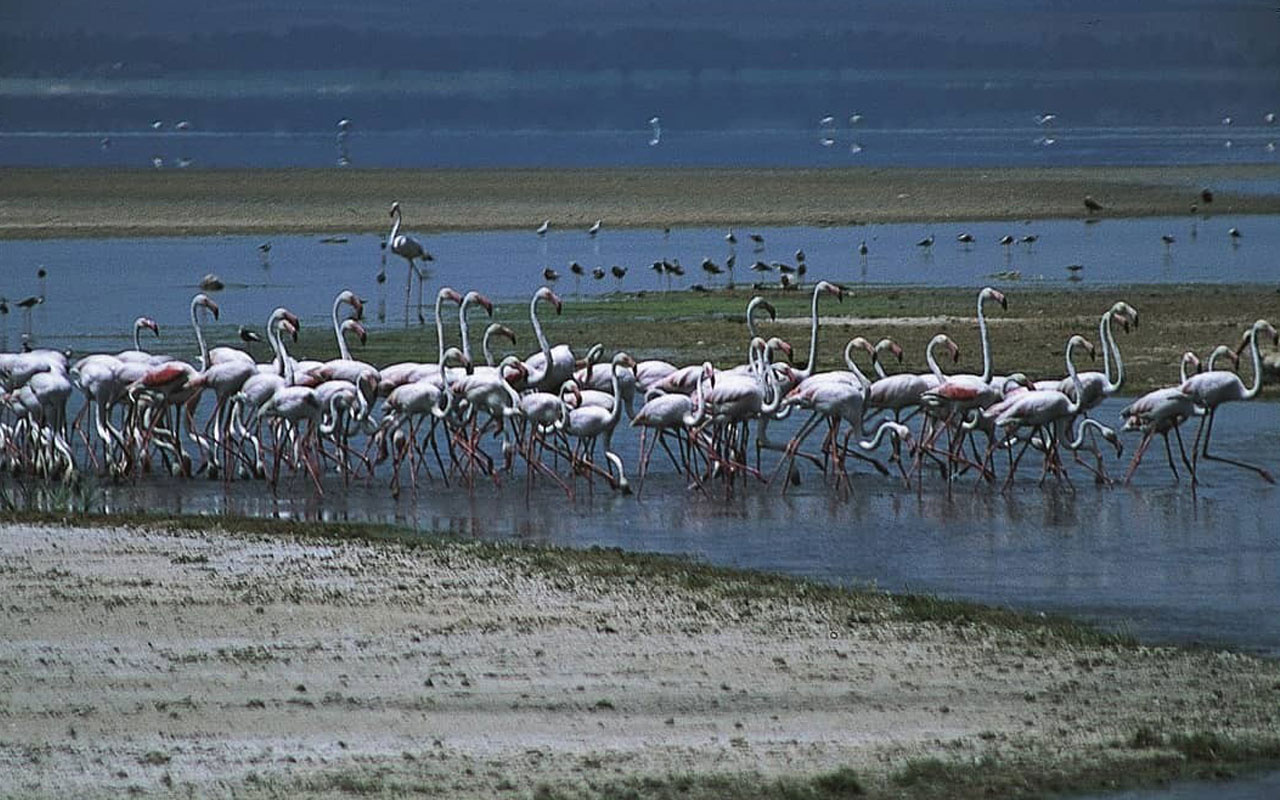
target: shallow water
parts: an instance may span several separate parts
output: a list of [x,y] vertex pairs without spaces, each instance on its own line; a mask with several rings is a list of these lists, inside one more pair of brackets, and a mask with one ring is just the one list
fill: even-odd
[[[659,451],[641,496],[623,497],[579,479],[574,501],[545,481],[536,485],[527,503],[522,468],[499,487],[483,480],[472,490],[423,478],[397,500],[390,497],[386,465],[372,484],[360,481],[348,487],[330,473],[323,498],[315,497],[305,476],[284,481],[276,497],[260,483],[143,477],[135,484],[103,487],[93,503],[111,511],[141,510],[383,522],[489,540],[513,539],[579,547],[614,546],[629,550],[692,554],[713,563],[780,571],[840,583],[925,592],[1036,611],[1068,613],[1153,641],[1200,642],[1280,655],[1280,488],[1217,463],[1202,466],[1200,491],[1173,482],[1157,443],[1129,487],[1098,488],[1084,470],[1073,467],[1074,491],[1052,483],[1038,488],[1039,457],[1029,454],[1016,484],[1004,495],[964,477],[950,499],[936,474],[927,472],[921,495],[858,464],[848,498],[833,490],[812,467],[802,467],[803,483],[783,495],[780,484],[752,484],[728,500],[721,489],[705,495],[688,489]],[[1224,406],[1215,425],[1214,451],[1280,468],[1280,404],[1257,402]],[[615,443],[635,481],[637,437],[621,430]],[[1108,400],[1094,415],[1113,422],[1124,400]],[[1107,459],[1111,474],[1119,475],[1128,462]],[[1136,446],[1137,435],[1125,435],[1129,452]]]
[[[729,253],[736,252],[735,282],[776,281],[778,272],[752,272],[754,260],[796,263],[795,250],[805,249],[809,281],[824,277],[855,288],[859,283],[973,287],[992,282],[1015,294],[1019,285],[1094,286],[1129,283],[1276,282],[1275,252],[1280,251],[1280,216],[1106,220],[1092,225],[1070,220],[923,225],[917,224],[764,228],[765,250],[755,253],[743,229],[733,250],[724,242],[725,230],[704,228],[613,230],[607,224],[595,239],[577,230],[553,229],[541,239],[530,230],[420,235],[436,259],[426,294],[429,299],[441,284],[480,289],[497,301],[519,301],[519,307],[498,308],[496,318],[524,317],[523,302],[544,282],[543,269],[551,266],[562,275],[555,288],[566,300],[616,291],[663,291],[668,282],[647,267],[656,259],[679,259],[688,275],[670,285],[676,290],[693,285],[724,286],[729,276],[708,276],[699,267],[705,256],[723,266]],[[349,235],[346,244],[324,244],[318,236],[273,237],[269,262],[258,254],[259,237],[228,237],[97,240],[0,241],[0,263],[5,265],[0,293],[12,300],[42,292],[35,271],[47,268],[46,302],[35,308],[33,323],[41,345],[86,350],[118,346],[138,314],[154,317],[163,329],[162,347],[179,350],[192,340],[187,309],[202,275],[215,272],[228,287],[216,295],[226,322],[260,327],[272,308],[284,304],[309,321],[326,319],[334,294],[349,287],[370,302],[370,321],[403,324],[407,266],[395,255],[386,259],[386,283],[377,283],[383,254],[374,235]],[[624,280],[573,277],[567,267],[575,259],[589,269],[617,264],[629,268]],[[8,325],[9,347],[15,347],[24,316],[15,308],[0,324]],[[1039,237],[1033,244],[998,245],[1004,234]],[[970,232],[978,241],[964,246],[955,240],[960,232]],[[930,251],[915,244],[929,233],[937,239]],[[863,240],[870,250],[865,260],[856,250]],[[1231,226],[1243,233],[1238,240],[1226,236]],[[1168,247],[1160,239],[1167,232],[1177,240]]]
[[336,165],[342,154],[360,167],[397,167],[766,166],[1038,166],[1276,163],[1278,133],[1272,126],[1238,126],[1225,134],[1222,126],[1083,126],[1054,130],[1023,123],[1008,126],[860,127],[826,131],[814,122],[814,127],[735,127],[718,130],[687,130],[668,123],[655,144],[653,131],[642,123],[634,129],[552,130],[533,128],[473,128],[352,132],[342,150],[332,131],[66,131],[0,131],[0,164],[11,166],[151,166],[159,159],[160,168],[197,167],[319,167]]

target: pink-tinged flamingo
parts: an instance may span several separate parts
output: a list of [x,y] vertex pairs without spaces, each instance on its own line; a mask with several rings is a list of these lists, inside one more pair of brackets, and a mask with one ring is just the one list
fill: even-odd
[[459,323],[462,346],[462,350],[468,361],[474,362],[469,340],[469,328],[467,316],[467,311],[472,303],[476,303],[486,312],[487,316],[491,318],[493,314],[493,303],[480,292],[472,290],[465,294],[459,307]]
[[[577,439],[579,443],[572,456],[572,467],[574,471],[585,470],[602,474],[612,487],[628,495],[631,491],[626,477],[622,460],[612,449],[612,436],[621,417],[622,404],[618,396],[619,388],[618,373],[619,367],[632,368],[635,364],[634,358],[623,352],[618,352],[611,360],[612,387],[614,398],[612,410],[606,410],[598,406],[586,406],[570,409],[562,428],[564,433]],[[603,436],[604,454],[609,466],[608,470],[602,470],[591,462],[597,438]],[[614,469],[618,470],[616,478],[611,474]]]
[[528,376],[524,382],[525,387],[541,391],[555,392],[567,380],[572,378],[577,362],[568,344],[551,346],[544,333],[537,314],[537,305],[539,301],[550,302],[555,309],[558,316],[562,310],[562,301],[550,288],[545,286],[537,290],[530,302],[529,311],[532,325],[540,350],[526,358],[524,362]]
[[[948,376],[939,385],[921,394],[921,403],[930,414],[942,420],[942,426],[950,430],[953,440],[948,449],[948,461],[953,462],[959,460],[965,432],[958,424],[970,409],[986,407],[1001,400],[1001,387],[992,385],[992,361],[984,305],[987,300],[995,300],[1007,311],[1008,304],[1004,294],[991,287],[984,287],[978,294],[977,311],[983,358],[983,371],[981,375],[965,374]],[[923,436],[917,457],[917,468],[924,452],[934,450],[933,444],[940,430],[936,429]]]
[[266,329],[267,338],[275,357],[272,365],[260,365],[257,373],[246,380],[231,401],[230,420],[242,445],[246,438],[253,446],[253,461],[250,468],[255,475],[262,477],[265,473],[265,466],[262,460],[260,438],[256,432],[258,426],[254,425],[254,431],[250,431],[245,414],[256,415],[257,410],[279,389],[292,383],[293,376],[293,363],[284,346],[282,336],[287,333],[296,338],[299,322],[295,314],[282,307],[277,307],[269,316]]
[[[676,468],[684,470],[689,477],[696,477],[694,466],[691,462],[694,451],[690,431],[700,425],[705,417],[705,404],[703,398],[703,385],[708,384],[714,386],[715,370],[710,362],[704,362],[694,398],[684,394],[658,394],[648,399],[632,418],[631,427],[642,427],[641,434],[638,494],[642,489],[652,451],[660,443]],[[682,457],[678,460],[672,453],[664,437],[674,435]],[[646,450],[646,437],[650,430],[654,431],[653,440]]]
[[[1141,396],[1119,413],[1124,421],[1123,430],[1141,430],[1143,435],[1124,478],[1125,483],[1129,482],[1155,434],[1160,434],[1164,441],[1167,460],[1175,480],[1179,480],[1178,472],[1173,460],[1168,434],[1172,430],[1178,441],[1181,458],[1189,473],[1193,472],[1192,465],[1186,454],[1180,431],[1180,425],[1187,419],[1199,413],[1193,401],[1181,392],[1180,387],[1188,378],[1188,367],[1193,367],[1197,373],[1202,363],[1193,352],[1186,351],[1180,360],[1180,380],[1178,385],[1158,389]],[[1222,349],[1234,356],[1234,351],[1227,347],[1221,346],[1212,353],[1215,358]]]
[[[413,280],[416,274],[421,284],[422,278],[414,261],[419,260],[424,262],[434,260],[419,241],[405,234],[400,233],[402,222],[402,214],[399,202],[393,202],[389,213],[393,223],[387,239],[388,245],[393,253],[405,259],[408,265],[405,301],[405,324],[408,325],[409,317],[409,307]],[[419,308],[419,320],[423,323],[420,301]]]
[[151,330],[158,339],[160,334],[159,325],[153,320],[143,315],[135,319],[133,327],[133,350],[125,350],[113,355],[119,361],[130,361],[151,363],[158,357],[143,349],[141,345],[140,334],[143,329]]
[[[422,444],[430,443],[443,477],[447,484],[447,472],[444,467],[435,438],[436,427],[452,412],[452,392],[448,391],[454,373],[448,368],[457,366],[465,369],[468,364],[461,350],[455,346],[442,350],[434,375],[398,386],[390,392],[384,403],[384,415],[373,440],[378,449],[377,461],[383,461],[388,455],[388,438],[394,450],[391,488],[394,498],[400,494],[400,470],[404,455],[409,455],[411,460],[410,481],[416,489],[417,462],[419,457],[418,430],[422,421],[430,418],[430,426]],[[408,425],[407,435],[400,430]]]
[[[1265,320],[1257,320],[1246,334],[1237,352],[1247,347],[1251,350],[1254,370],[1254,379],[1252,387],[1246,388],[1242,380],[1233,373],[1219,370],[1191,376],[1180,387],[1181,392],[1205,410],[1206,414],[1202,420],[1193,443],[1192,464],[1192,476],[1193,486],[1197,482],[1196,469],[1199,458],[1227,463],[1253,471],[1269,483],[1276,482],[1271,473],[1262,467],[1238,460],[1212,455],[1209,450],[1213,421],[1218,407],[1227,402],[1250,400],[1256,397],[1261,387],[1262,372],[1258,338],[1260,334],[1268,336],[1274,344],[1280,344],[1280,336],[1273,325]],[[1198,447],[1202,432],[1204,436],[1203,448]]]
[[867,408],[893,411],[895,421],[902,421],[901,412],[907,409],[918,409],[923,394],[941,384],[946,379],[934,356],[934,348],[945,345],[954,363],[959,357],[959,349],[953,340],[945,334],[938,334],[931,339],[926,348],[926,360],[931,372],[921,374],[905,373],[886,376],[872,383],[866,402]]
[[[1044,466],[1041,477],[1042,484],[1051,466],[1057,475],[1065,476],[1057,449],[1057,425],[1077,414],[1081,407],[1080,399],[1083,393],[1072,357],[1075,346],[1083,346],[1093,356],[1094,346],[1080,335],[1073,335],[1068,341],[1066,348],[1066,361],[1068,372],[1073,381],[1074,399],[1057,390],[1033,390],[1014,395],[1011,403],[995,420],[995,427],[1008,435],[1014,434],[1020,427],[1038,428],[1042,433],[1042,440],[1046,445]],[[1005,490],[1011,485],[1018,465],[1027,448],[1025,444],[1016,457],[1004,484]]]
[[495,367],[495,359],[491,349],[491,340],[493,336],[501,336],[509,340],[513,347],[517,345],[516,333],[507,326],[500,323],[492,323],[487,326],[482,338],[482,353],[487,367]]

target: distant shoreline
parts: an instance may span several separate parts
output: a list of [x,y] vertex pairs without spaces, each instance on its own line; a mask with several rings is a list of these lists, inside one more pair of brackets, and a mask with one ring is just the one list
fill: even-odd
[[[1160,167],[978,168],[685,168],[499,169],[245,169],[177,171],[61,168],[0,168],[0,239],[380,233],[388,228],[387,207],[397,199],[404,206],[406,228],[419,232],[533,228],[548,218],[553,227],[584,227],[601,218],[607,227],[831,226],[918,221],[927,223],[1012,219],[1086,218],[1085,194],[1104,204],[1098,218],[1187,215],[1195,203],[1199,214],[1280,214],[1280,195],[1232,191],[1231,184],[1247,181],[1280,181],[1280,164]],[[1203,186],[1214,188],[1214,202],[1205,205],[1198,197]]]

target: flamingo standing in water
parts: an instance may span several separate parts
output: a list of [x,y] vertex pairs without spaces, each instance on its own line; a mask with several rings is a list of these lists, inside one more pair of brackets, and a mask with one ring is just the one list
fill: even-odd
[[1188,367],[1194,367],[1197,373],[1201,365],[1200,361],[1193,352],[1186,351],[1181,358],[1179,384],[1151,391],[1140,397],[1123,409],[1120,414],[1125,421],[1122,430],[1142,430],[1143,436],[1124,478],[1125,483],[1129,482],[1155,434],[1159,433],[1164,440],[1167,459],[1175,480],[1179,480],[1177,468],[1174,463],[1168,437],[1170,430],[1174,433],[1178,441],[1182,461],[1190,473],[1193,467],[1187,457],[1180,432],[1181,423],[1197,413],[1194,402],[1181,392],[1181,386],[1188,378]]
[[420,282],[419,321],[423,321],[421,310],[421,284],[423,280],[415,261],[420,259],[423,263],[434,259],[418,240],[400,232],[402,221],[402,214],[399,202],[394,202],[389,212],[393,222],[387,241],[391,251],[405,259],[409,266],[406,285],[405,316],[405,324],[408,325],[408,313],[413,279],[417,274]]
[[[1192,454],[1192,477],[1193,485],[1197,482],[1196,469],[1199,458],[1227,463],[1253,471],[1269,483],[1275,483],[1274,478],[1268,470],[1246,462],[1209,454],[1209,448],[1213,422],[1218,406],[1227,402],[1250,400],[1256,397],[1261,387],[1262,370],[1258,339],[1258,335],[1267,335],[1274,344],[1280,344],[1280,335],[1272,324],[1265,320],[1257,320],[1245,335],[1238,352],[1247,347],[1251,349],[1254,371],[1253,385],[1247,388],[1239,377],[1233,373],[1224,371],[1211,371],[1189,377],[1180,387],[1181,393],[1192,400],[1206,412],[1197,431]],[[1204,436],[1203,449],[1199,445],[1202,432]]]

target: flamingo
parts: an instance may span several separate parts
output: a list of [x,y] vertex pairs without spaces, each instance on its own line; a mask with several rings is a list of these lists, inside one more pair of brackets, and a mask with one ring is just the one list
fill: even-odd
[[[1083,391],[1071,356],[1076,346],[1084,346],[1092,357],[1094,346],[1082,336],[1074,335],[1068,340],[1066,348],[1066,361],[1068,372],[1073,382],[1075,400],[1070,399],[1068,395],[1056,390],[1031,390],[1015,395],[1009,406],[995,418],[995,427],[1004,431],[1006,435],[1014,433],[1020,427],[1039,428],[1044,434],[1045,448],[1045,464],[1041,479],[1042,483],[1050,467],[1060,471],[1061,467],[1057,452],[1056,425],[1080,412]],[[1018,464],[1026,449],[1026,444],[1015,459],[1006,479],[1004,489],[1011,485]]]
[[892,411],[896,421],[902,422],[901,411],[919,406],[924,393],[937,387],[946,379],[934,356],[934,347],[945,346],[950,354],[953,361],[958,361],[959,349],[953,340],[945,334],[936,334],[926,346],[926,360],[931,372],[921,374],[907,373],[885,376],[871,384],[866,403],[868,408]]
[[[1178,385],[1159,389],[1146,393],[1119,412],[1124,421],[1123,430],[1142,430],[1143,436],[1124,478],[1125,483],[1129,482],[1155,434],[1159,433],[1164,441],[1167,459],[1175,480],[1179,479],[1178,472],[1173,460],[1168,435],[1171,429],[1177,438],[1182,461],[1190,473],[1193,467],[1186,455],[1180,431],[1180,424],[1198,412],[1193,400],[1181,392],[1181,386],[1188,378],[1188,367],[1193,366],[1199,371],[1200,361],[1191,351],[1183,353],[1180,363],[1180,380]],[[1210,368],[1214,357],[1223,349],[1234,356],[1234,351],[1221,345],[1211,357]]]
[[[1211,455],[1209,449],[1213,422],[1218,406],[1227,402],[1250,400],[1256,397],[1261,387],[1262,370],[1258,341],[1258,335],[1263,334],[1271,338],[1273,344],[1280,344],[1280,336],[1273,325],[1265,320],[1257,320],[1246,333],[1238,351],[1249,347],[1252,354],[1254,373],[1253,385],[1247,388],[1239,377],[1233,373],[1218,370],[1191,376],[1180,385],[1180,392],[1206,411],[1197,430],[1192,453],[1192,482],[1196,483],[1196,468],[1199,458],[1227,463],[1253,471],[1269,483],[1276,482],[1271,473],[1262,467],[1238,460]],[[1204,436],[1203,449],[1198,448],[1202,432]]]
[[156,356],[142,349],[140,338],[141,330],[151,330],[158,339],[160,333],[159,326],[153,319],[143,316],[135,319],[133,327],[133,349],[121,351],[113,356],[121,361],[137,361],[150,363],[155,360]]
[[[390,213],[393,223],[387,238],[388,245],[393,253],[405,259],[408,264],[408,272],[406,286],[405,317],[405,323],[408,324],[408,313],[412,284],[414,276],[418,271],[415,260],[420,260],[424,262],[434,260],[419,241],[405,234],[400,233],[402,222],[402,214],[400,205],[398,201],[392,204]],[[421,322],[421,304],[419,310],[419,317]],[[419,275],[420,284],[423,278]]]
[[[434,434],[438,422],[447,417],[452,408],[451,375],[447,368],[451,366],[467,367],[468,363],[458,347],[441,348],[436,370],[431,375],[398,386],[388,394],[384,404],[385,413],[375,438],[379,451],[378,462],[387,456],[386,442],[389,437],[394,442],[400,427],[409,426],[409,433],[402,447],[398,447],[393,462],[392,494],[398,498],[400,488],[400,466],[406,452],[416,463],[417,453],[417,429],[421,420],[431,416],[431,425],[425,440],[430,442],[443,476],[444,472]],[[411,480],[416,480],[416,466],[411,472]]]
[[[604,453],[610,469],[602,473],[614,488],[628,495],[631,491],[626,477],[622,460],[612,449],[612,436],[621,417],[622,404],[618,396],[619,391],[618,372],[619,367],[635,367],[634,359],[624,352],[618,352],[611,360],[612,387],[614,398],[613,407],[608,411],[598,406],[586,406],[570,409],[563,424],[563,432],[578,439],[579,444],[574,453],[574,467],[600,471],[589,460],[598,437],[604,436]],[[612,474],[614,468],[617,472],[616,480]]]
[[[641,491],[653,448],[660,442],[674,464],[680,466],[663,438],[670,433],[674,434],[683,456],[683,466],[688,475],[693,476],[693,468],[689,461],[692,454],[692,444],[689,431],[700,425],[705,417],[705,404],[703,400],[703,384],[708,383],[714,385],[715,371],[710,361],[701,364],[701,376],[696,389],[696,399],[681,393],[659,394],[649,399],[632,417],[631,427],[641,427],[639,478],[637,494]],[[652,444],[646,450],[645,439],[649,429],[655,432]]]
[[528,375],[523,384],[528,387],[544,391],[555,391],[559,386],[572,377],[575,370],[575,359],[569,345],[558,345],[553,348],[547,340],[537,315],[537,305],[539,301],[551,302],[558,316],[562,310],[562,300],[548,287],[544,286],[537,290],[530,302],[529,312],[535,336],[541,349],[527,358],[524,363]]

